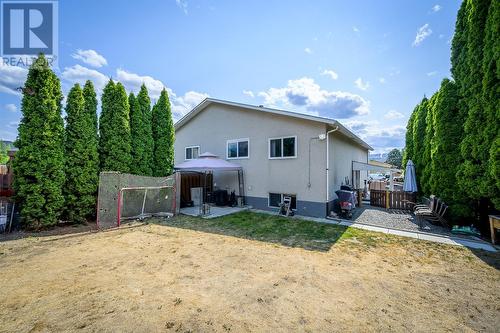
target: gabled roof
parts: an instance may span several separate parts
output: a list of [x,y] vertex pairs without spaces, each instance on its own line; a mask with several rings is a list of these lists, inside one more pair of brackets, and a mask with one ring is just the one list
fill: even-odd
[[325,124],[333,128],[338,127],[338,131],[361,146],[369,150],[373,150],[373,148],[368,144],[341,124],[336,120],[328,118],[277,109],[234,102],[211,98],[206,98],[199,104],[174,124],[175,130],[177,131],[199,113],[210,105],[215,104],[237,107],[243,109],[252,110],[260,112],[264,112],[312,121]]

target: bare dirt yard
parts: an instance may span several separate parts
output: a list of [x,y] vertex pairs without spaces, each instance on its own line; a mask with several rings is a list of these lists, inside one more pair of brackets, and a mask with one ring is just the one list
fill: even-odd
[[433,331],[475,331],[498,332],[500,328],[500,259],[497,253],[473,252],[469,249],[420,241],[336,226],[245,212],[222,218],[209,220],[181,216],[168,220],[154,220],[146,224],[135,223],[113,230],[101,232],[82,230],[76,234],[5,239],[0,242],[0,332],[43,332],[66,331],[115,332],[256,332]]

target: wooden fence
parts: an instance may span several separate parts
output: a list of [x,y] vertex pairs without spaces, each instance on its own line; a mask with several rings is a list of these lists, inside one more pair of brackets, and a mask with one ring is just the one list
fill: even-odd
[[412,210],[413,206],[412,202],[416,202],[416,193],[412,193],[401,191],[370,190],[370,205],[380,207],[391,209],[406,210]]

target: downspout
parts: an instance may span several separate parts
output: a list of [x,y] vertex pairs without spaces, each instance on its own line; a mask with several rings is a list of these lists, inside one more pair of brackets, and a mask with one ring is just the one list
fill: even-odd
[[327,131],[326,136],[326,201],[327,213],[326,215],[328,216],[329,193],[329,134],[334,132],[338,130],[338,126],[335,126],[337,127],[329,131]]

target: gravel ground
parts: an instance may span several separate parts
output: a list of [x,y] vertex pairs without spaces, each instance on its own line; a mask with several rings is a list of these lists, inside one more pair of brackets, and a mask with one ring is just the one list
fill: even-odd
[[352,221],[359,223],[395,229],[411,231],[421,231],[440,234],[451,235],[448,229],[438,226],[433,225],[426,221],[424,221],[424,228],[420,229],[418,224],[413,214],[404,211],[388,210],[378,207],[364,206],[356,209],[352,219]]

